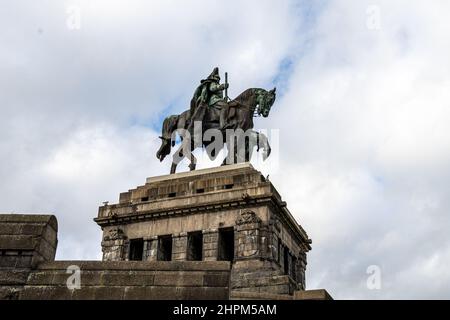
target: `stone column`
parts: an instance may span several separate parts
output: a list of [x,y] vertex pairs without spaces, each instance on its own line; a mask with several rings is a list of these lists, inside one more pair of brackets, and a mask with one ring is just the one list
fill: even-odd
[[187,232],[183,232],[178,234],[174,234],[172,240],[172,261],[186,261],[187,243]]
[[101,244],[102,246],[103,257],[103,261],[123,261],[128,260],[127,251],[128,253],[128,244],[129,242],[127,238],[124,234],[122,229],[118,228],[113,228],[105,235]]
[[218,256],[218,240],[219,236],[218,229],[209,229],[207,230],[203,230],[203,260],[206,261],[216,261]]
[[146,261],[157,261],[158,236],[155,236],[144,239],[144,254],[143,260]]
[[235,248],[236,254],[236,260],[257,259],[261,258],[261,249],[260,228],[261,220],[253,211],[247,210],[241,213],[241,216],[236,222]]

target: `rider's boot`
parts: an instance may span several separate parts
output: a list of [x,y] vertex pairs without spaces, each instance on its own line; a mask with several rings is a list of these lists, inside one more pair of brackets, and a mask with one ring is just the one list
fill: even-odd
[[220,125],[219,130],[223,131],[224,130],[226,129],[227,125],[227,120],[226,122],[228,115],[228,106],[224,106],[221,111],[220,114]]

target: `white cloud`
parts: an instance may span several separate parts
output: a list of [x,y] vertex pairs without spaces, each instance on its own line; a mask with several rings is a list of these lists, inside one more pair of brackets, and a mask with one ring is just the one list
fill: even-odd
[[[447,3],[404,2],[376,1],[381,13],[381,30],[373,31],[366,28],[366,9],[369,3],[362,1],[333,1],[321,14],[309,35],[312,40],[307,51],[298,59],[285,97],[278,101],[271,125],[283,127],[290,126],[296,129],[282,131],[282,159],[285,172],[272,178],[288,202],[289,206],[309,232],[313,240],[313,249],[309,257],[308,280],[311,287],[327,287],[336,298],[389,298],[448,297],[450,293],[440,284],[448,278],[439,265],[449,263],[448,249],[450,240],[444,227],[450,222],[448,203],[449,191],[446,182],[449,176],[450,144],[449,77],[450,27],[446,21]],[[366,268],[370,265],[379,265],[382,271],[382,289],[374,292],[366,288]],[[286,147],[292,140],[296,145],[295,149]]]
[[[95,259],[100,255],[100,230],[92,220],[102,200],[116,201],[119,193],[144,182],[145,177],[168,172],[170,159],[161,164],[154,158],[159,142],[155,130],[164,115],[184,110],[197,83],[217,65],[230,74],[230,95],[235,96],[248,87],[270,87],[285,59],[292,61],[292,70],[283,70],[283,87],[269,119],[258,119],[255,126],[280,129],[280,166],[275,168],[265,165],[259,167],[272,181],[288,203],[289,208],[313,239],[313,249],[309,255],[307,287],[325,287],[337,298],[449,298],[448,275],[444,266],[450,262],[450,240],[444,227],[449,226],[450,131],[449,127],[450,43],[449,5],[447,1],[329,1],[318,4],[271,1],[219,2],[185,1],[98,1],[22,2],[6,5],[0,13],[0,78],[1,94],[0,145],[1,211],[55,212],[60,223],[58,259]],[[66,6],[79,5],[82,11],[81,30],[66,29]],[[382,290],[367,290],[367,268],[370,264],[379,266],[382,273]],[[367,29],[367,8],[370,4],[380,7],[380,30]],[[199,167],[212,165],[204,160]]]

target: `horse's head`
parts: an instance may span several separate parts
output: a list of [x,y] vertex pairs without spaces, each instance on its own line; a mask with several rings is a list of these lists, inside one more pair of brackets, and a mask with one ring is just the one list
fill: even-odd
[[269,91],[268,91],[261,89],[258,95],[258,108],[257,112],[258,114],[263,116],[264,117],[268,117],[271,109],[275,101],[276,97],[276,88],[273,89]]

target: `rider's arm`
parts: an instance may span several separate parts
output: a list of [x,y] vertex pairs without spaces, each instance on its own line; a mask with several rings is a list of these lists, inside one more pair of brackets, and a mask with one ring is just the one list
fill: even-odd
[[218,85],[220,84],[215,83],[211,83],[210,86],[210,91],[213,92],[223,91],[225,89],[226,85],[224,84]]

